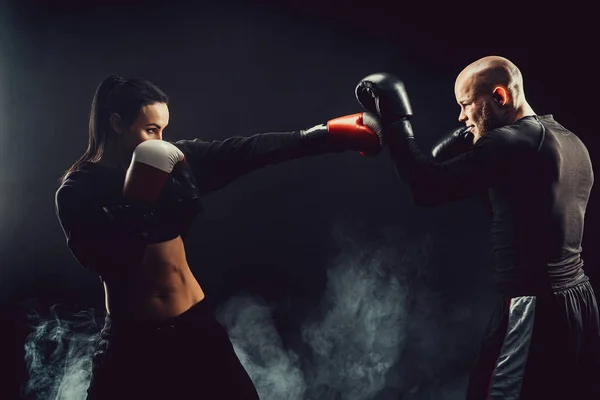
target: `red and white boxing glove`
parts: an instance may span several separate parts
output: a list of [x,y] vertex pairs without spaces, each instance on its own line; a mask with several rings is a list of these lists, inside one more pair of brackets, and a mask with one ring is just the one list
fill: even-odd
[[127,198],[149,203],[155,202],[158,198],[171,172],[177,167],[185,162],[185,157],[181,150],[174,145],[168,142],[160,140],[147,140],[138,145],[134,151],[130,165],[127,171],[123,191],[123,195]]
[[327,124],[321,124],[302,131],[303,135],[312,139],[325,138],[327,142],[335,148],[340,148],[359,151],[362,155],[369,156],[377,155],[382,150],[382,127],[380,122],[375,114],[368,112],[354,114],[340,117],[328,121]]

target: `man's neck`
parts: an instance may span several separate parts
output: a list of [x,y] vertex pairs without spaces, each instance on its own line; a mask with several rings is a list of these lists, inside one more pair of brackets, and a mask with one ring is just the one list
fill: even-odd
[[515,110],[514,115],[510,118],[509,119],[509,124],[513,124],[523,118],[536,115],[535,111],[528,105],[530,104],[526,104],[521,107]]

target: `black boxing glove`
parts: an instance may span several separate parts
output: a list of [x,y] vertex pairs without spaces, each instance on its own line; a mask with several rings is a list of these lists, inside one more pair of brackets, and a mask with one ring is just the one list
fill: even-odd
[[[474,136],[470,129],[462,126],[451,131],[441,137],[432,148],[431,155],[436,162],[444,162],[467,152],[471,150],[474,145]],[[485,209],[489,215],[493,215],[493,208],[487,191],[484,191],[479,194],[479,197],[482,201]]]
[[474,137],[473,133],[467,127],[460,127],[462,128],[457,128],[449,132],[441,137],[432,148],[431,154],[436,162],[442,162],[451,159],[472,149]]
[[385,125],[412,117],[412,108],[406,91],[403,82],[394,75],[387,73],[376,73],[363,78],[356,87],[355,94],[358,101],[366,110],[377,114]]

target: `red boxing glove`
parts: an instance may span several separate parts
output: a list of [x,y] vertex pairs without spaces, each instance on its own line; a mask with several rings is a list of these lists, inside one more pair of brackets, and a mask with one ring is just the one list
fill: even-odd
[[330,145],[336,148],[342,148],[359,151],[364,156],[375,156],[382,150],[382,126],[375,114],[364,112],[332,119],[325,124],[318,125],[302,132],[306,136],[318,138],[324,137]]
[[156,201],[168,178],[173,169],[185,161],[185,156],[176,146],[168,142],[160,140],[147,140],[138,145],[134,151],[131,163],[127,171],[123,192],[125,197],[139,201],[151,203]]

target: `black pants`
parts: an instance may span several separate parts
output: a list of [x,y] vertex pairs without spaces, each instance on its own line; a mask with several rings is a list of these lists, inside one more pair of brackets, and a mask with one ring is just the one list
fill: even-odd
[[480,357],[470,378],[467,396],[467,400],[485,400],[574,399],[600,399],[600,328],[598,308],[593,290],[587,278],[574,286],[551,292],[545,295],[513,297],[499,302],[493,314],[481,346]]
[[258,395],[250,378],[237,357],[225,330],[217,321],[211,308],[203,301],[183,314],[169,320],[158,322],[137,322],[117,323],[107,317],[98,348],[94,356],[92,378],[88,391],[88,400],[107,399],[174,399],[204,399],[259,400]]

